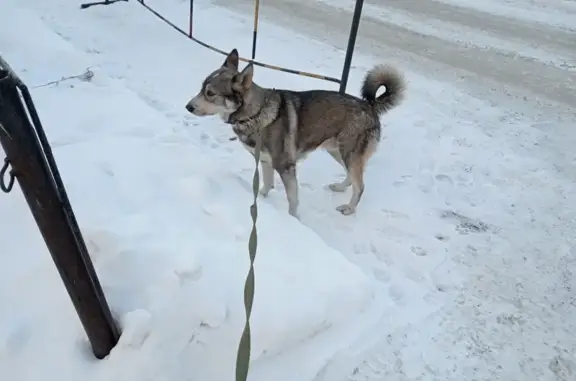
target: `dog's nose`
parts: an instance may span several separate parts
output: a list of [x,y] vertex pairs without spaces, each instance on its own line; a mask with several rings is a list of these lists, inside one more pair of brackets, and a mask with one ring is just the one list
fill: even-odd
[[190,112],[191,113],[193,113],[195,109],[193,105],[189,104],[186,105],[186,110]]

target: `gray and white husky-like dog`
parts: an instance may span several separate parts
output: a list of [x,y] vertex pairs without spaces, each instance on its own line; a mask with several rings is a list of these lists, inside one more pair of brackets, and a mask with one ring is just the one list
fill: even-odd
[[[233,125],[233,130],[246,149],[253,153],[259,133],[262,140],[261,160],[263,186],[259,192],[265,197],[274,186],[274,170],[279,174],[284,185],[291,215],[298,218],[298,181],[296,175],[296,163],[317,148],[322,147],[346,170],[347,177],[341,182],[328,186],[333,192],[344,192],[351,184],[353,192],[349,203],[336,207],[344,216],[354,213],[364,190],[363,174],[367,161],[376,150],[381,134],[380,115],[400,104],[404,96],[405,84],[403,76],[391,66],[378,65],[367,73],[361,91],[362,99],[346,94],[323,90],[295,91],[264,88],[253,82],[253,64],[248,64],[240,73],[238,50],[232,49],[222,66],[206,77],[199,93],[188,102],[185,109],[197,116],[220,115],[226,123]],[[377,90],[384,85],[386,90],[382,95],[376,96]]]

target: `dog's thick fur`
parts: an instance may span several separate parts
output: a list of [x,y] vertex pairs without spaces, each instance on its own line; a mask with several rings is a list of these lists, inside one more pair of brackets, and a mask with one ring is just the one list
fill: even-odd
[[[222,66],[209,75],[203,82],[200,92],[188,102],[185,109],[197,116],[220,115],[225,122],[233,125],[233,131],[248,150],[253,153],[258,133],[262,139],[261,161],[263,185],[260,192],[265,197],[274,186],[274,169],[278,172],[285,187],[289,206],[289,213],[298,218],[298,183],[296,175],[296,162],[321,146],[345,169],[347,175],[344,181],[328,186],[334,191],[343,193],[351,184],[353,192],[348,204],[336,207],[344,216],[354,213],[364,190],[363,176],[366,163],[377,147],[381,134],[380,115],[400,104],[403,98],[405,87],[403,76],[392,67],[380,65],[367,72],[361,91],[362,99],[346,94],[323,90],[295,91],[264,88],[253,82],[253,64],[247,65],[242,72],[238,71],[239,57],[236,48],[228,55]],[[386,90],[382,95],[376,96],[377,90],[384,85]]]

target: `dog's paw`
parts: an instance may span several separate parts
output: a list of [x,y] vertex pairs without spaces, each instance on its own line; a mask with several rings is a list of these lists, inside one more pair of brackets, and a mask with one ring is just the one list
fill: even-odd
[[300,220],[300,216],[298,211],[294,209],[289,208],[289,213],[290,215],[298,220]]
[[354,206],[348,204],[344,204],[337,207],[336,210],[343,214],[344,215],[350,215],[354,213],[355,213],[356,209]]
[[273,187],[262,187],[259,192],[261,196],[265,198],[266,197],[268,196],[271,189],[273,189]]
[[329,189],[333,191],[334,192],[345,192],[348,187],[348,185],[347,184],[339,183],[333,183],[328,185]]

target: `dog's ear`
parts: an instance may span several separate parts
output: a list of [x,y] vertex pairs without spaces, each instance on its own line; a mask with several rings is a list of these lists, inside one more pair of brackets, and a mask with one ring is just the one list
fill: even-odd
[[231,69],[238,71],[239,61],[239,55],[237,49],[233,49],[228,55],[225,60],[222,66]]
[[253,81],[253,64],[249,63],[243,70],[241,73],[237,74],[234,78],[234,87],[240,87],[244,91],[249,90],[252,85]]

